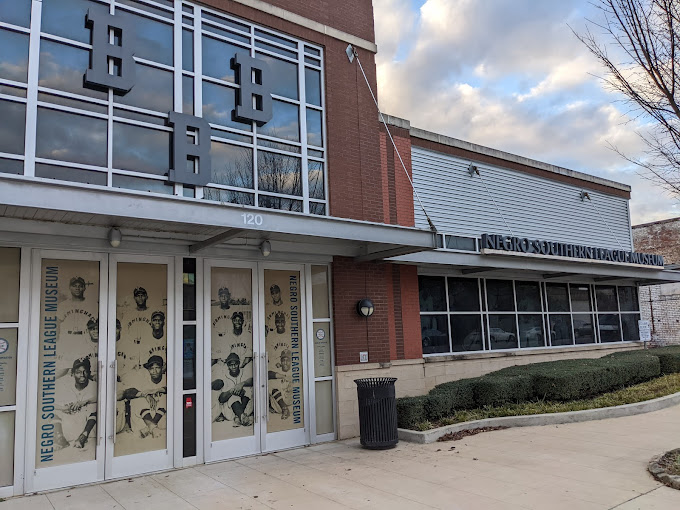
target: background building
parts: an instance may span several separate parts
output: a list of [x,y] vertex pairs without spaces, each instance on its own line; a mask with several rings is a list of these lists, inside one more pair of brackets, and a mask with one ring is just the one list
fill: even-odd
[[[643,318],[650,321],[652,329],[652,343],[659,345],[680,344],[680,286],[676,283],[669,284],[644,286],[640,288],[640,297],[641,311]],[[677,267],[680,262],[680,218],[671,219],[633,226],[632,230],[634,243],[637,250],[663,255],[667,266]]]

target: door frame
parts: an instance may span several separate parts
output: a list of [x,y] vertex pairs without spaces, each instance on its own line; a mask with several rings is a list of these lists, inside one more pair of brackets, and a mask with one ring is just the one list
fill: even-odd
[[[109,291],[109,256],[105,253],[34,249],[31,258],[31,277],[30,318],[35,319],[28,321],[27,398],[25,452],[25,492],[43,491],[73,485],[103,481],[105,476],[106,442],[104,432],[106,427],[98,418],[97,423],[95,460],[38,469],[35,462],[37,446],[37,430],[38,380],[40,329],[38,318],[42,316],[40,312],[42,265],[42,259],[93,261],[99,262],[99,318],[107,317],[107,303]],[[102,342],[101,338],[108,338],[108,321],[99,321],[98,378],[98,417],[106,415],[107,377],[102,377],[101,366],[107,354],[107,342]]]
[[[302,263],[275,263],[227,260],[211,258],[205,258],[202,263],[203,275],[203,380],[197,384],[202,388],[203,396],[202,400],[203,410],[201,414],[203,437],[202,446],[206,463],[298,447],[311,443],[311,435],[312,411],[310,407],[310,384],[309,351],[307,339],[307,315],[311,312],[306,283],[306,265]],[[211,277],[213,267],[221,267],[251,270],[251,283],[253,314],[253,346],[254,394],[261,398],[255,397],[254,419],[254,434],[245,438],[239,438],[213,443],[211,439],[212,434],[210,373],[211,361],[211,321],[210,304],[212,287]],[[300,274],[299,291],[301,295],[300,343],[303,353],[303,404],[304,428],[272,433],[266,432],[265,417],[268,412],[268,398],[262,398],[262,376],[267,371],[264,354],[265,344],[263,327],[265,299],[264,278],[264,270],[295,270]]]
[[[175,435],[175,404],[177,400],[175,378],[175,352],[176,348],[174,318],[169,318],[166,322],[166,380],[167,390],[166,401],[167,405],[166,416],[166,449],[114,457],[116,419],[116,399],[114,394],[108,403],[107,401],[105,475],[106,479],[112,479],[174,468],[174,451],[177,447]],[[116,376],[113,364],[116,358],[115,326],[117,302],[117,285],[118,263],[155,264],[166,265],[166,315],[176,312],[175,299],[175,258],[170,256],[109,254],[109,293],[107,323],[107,348],[107,386],[113,390],[116,386]]]
[[[313,381],[313,365],[310,373],[309,360],[309,351],[307,339],[307,317],[311,310],[310,297],[307,293],[305,264],[301,263],[269,262],[258,263],[258,276],[259,312],[261,319],[265,318],[265,299],[268,293],[264,286],[264,274],[266,270],[297,271],[300,276],[298,287],[298,293],[303,296],[299,301],[300,306],[299,331],[299,341],[302,352],[303,377],[302,381],[303,393],[303,428],[277,432],[269,432],[263,425],[261,453],[265,453],[299,447],[311,443],[311,429],[312,413],[310,407],[310,374]],[[268,402],[265,402],[262,417],[269,416]],[[266,338],[261,339],[263,350],[266,350]]]
[[[197,386],[202,389],[202,407],[203,411],[200,415],[203,425],[203,445],[205,463],[219,461],[229,458],[242,457],[259,453],[261,446],[261,399],[256,397],[260,382],[260,356],[258,339],[260,334],[261,325],[260,312],[257,304],[258,294],[258,270],[256,262],[224,260],[218,259],[204,259],[202,264],[203,272],[203,292],[201,297],[203,305],[203,329],[202,356],[203,376],[202,381],[197,381]],[[212,394],[211,383],[212,339],[211,314],[212,271],[213,267],[218,268],[251,269],[251,300],[253,312],[253,343],[252,347],[253,359],[253,384],[254,412],[253,435],[245,437],[212,442]]]

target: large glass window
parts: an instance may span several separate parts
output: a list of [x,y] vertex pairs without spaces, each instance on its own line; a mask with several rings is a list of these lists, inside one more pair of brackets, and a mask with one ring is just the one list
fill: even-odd
[[640,317],[637,288],[624,286],[598,286],[588,283],[562,283],[489,279],[419,275],[419,287],[422,346],[424,355],[478,351],[488,351],[548,347],[556,347],[639,340],[638,321]]
[[[42,0],[39,43],[29,49],[31,0],[0,1],[0,93],[0,114],[4,120],[0,140],[0,172],[99,186],[109,186],[209,200],[324,215],[328,214],[327,163],[325,143],[323,49],[267,29],[261,28],[205,6],[167,0]],[[113,15],[128,20],[133,33],[126,38],[134,41],[135,77],[133,89],[123,94],[85,84],[84,78],[93,54],[91,30],[84,22],[89,9],[110,6]],[[170,130],[166,126],[170,110],[204,118],[212,125],[211,154],[213,161],[210,183],[203,189],[185,186],[180,194],[175,186],[168,185]],[[232,60],[235,56],[254,58],[266,62],[271,80],[266,86],[272,91],[272,119],[263,124],[237,118],[235,110],[241,92]],[[38,92],[37,131],[26,136],[26,108],[26,102]],[[37,139],[36,162],[24,170],[24,144]],[[28,91],[28,61],[38,61],[37,91]],[[258,84],[262,76],[255,71],[254,78]]]

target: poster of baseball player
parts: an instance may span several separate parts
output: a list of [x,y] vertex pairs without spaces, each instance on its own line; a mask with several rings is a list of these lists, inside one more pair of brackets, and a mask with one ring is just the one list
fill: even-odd
[[265,321],[266,351],[268,355],[268,407],[269,419],[267,425],[268,432],[284,431],[304,427],[303,398],[303,388],[301,308],[300,272],[294,271],[266,270],[264,282],[265,288]]
[[114,457],[164,449],[167,444],[167,266],[160,264],[130,263],[118,263],[117,273],[116,336],[117,379],[116,386],[116,438]]
[[250,269],[213,267],[211,275],[211,405],[212,437],[214,441],[250,436],[254,433],[253,367],[252,280]]
[[36,467],[48,467],[94,460],[96,455],[98,383],[99,319],[99,261],[46,260],[42,262],[41,283],[38,396]]

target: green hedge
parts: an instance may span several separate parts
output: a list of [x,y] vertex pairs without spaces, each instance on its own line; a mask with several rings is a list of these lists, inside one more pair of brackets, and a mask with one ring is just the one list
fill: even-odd
[[662,374],[680,373],[680,346],[670,346],[668,347],[654,348],[647,351],[651,354],[659,358],[661,370]]
[[619,352],[596,359],[572,359],[508,367],[481,377],[453,381],[438,385],[425,396],[397,399],[398,424],[402,428],[412,428],[419,423],[439,420],[461,410],[523,402],[538,398],[555,401],[566,401],[586,398],[649,380],[664,373],[680,372],[680,346],[647,350]]
[[424,408],[425,414],[428,420],[438,420],[445,417],[450,416],[457,410],[470,409],[475,407],[475,396],[474,389],[478,378],[453,381],[436,386],[426,397]]
[[680,346],[670,346],[666,347],[659,347],[642,350],[626,351],[614,353],[605,357],[624,358],[630,356],[649,355],[657,357],[660,363],[660,368],[661,374],[665,375],[673,373],[680,373]]
[[420,396],[416,397],[407,397],[397,399],[396,405],[397,409],[398,425],[399,428],[411,429],[415,427],[416,424],[426,421],[426,416],[424,410],[424,403],[427,397],[428,396]]
[[564,360],[529,369],[532,375],[534,383],[534,389],[536,396],[547,400],[560,401],[576,400],[589,397],[648,380],[660,375],[660,367],[658,358],[650,355],[638,355],[621,357],[606,357],[598,359]]
[[479,378],[474,387],[475,407],[494,406],[498,406],[510,403],[517,403],[530,400],[534,397],[534,387],[532,377],[525,374],[517,375],[501,375],[493,373]]

